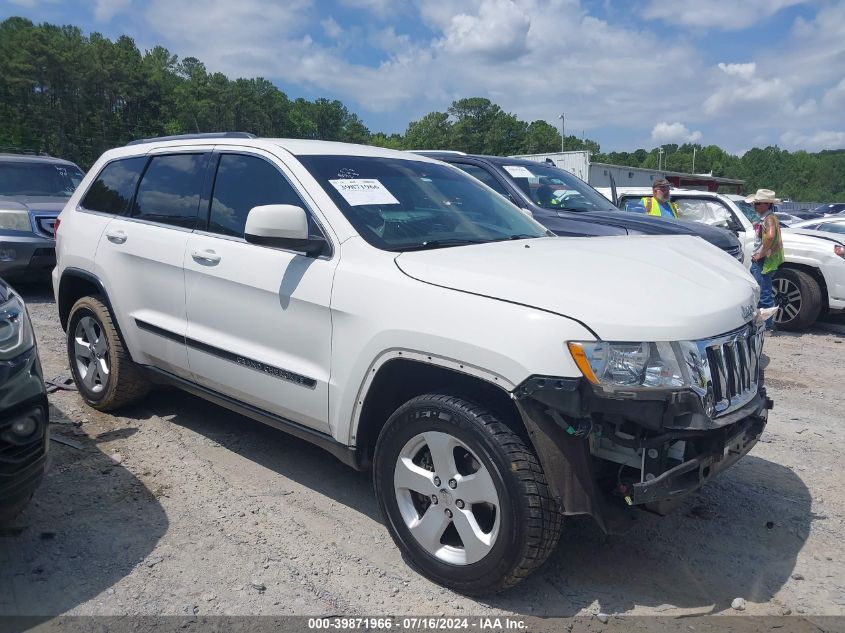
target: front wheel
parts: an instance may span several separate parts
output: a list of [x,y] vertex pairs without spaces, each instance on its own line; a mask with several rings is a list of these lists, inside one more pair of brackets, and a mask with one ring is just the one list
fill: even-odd
[[374,459],[374,482],[378,501],[390,534],[412,566],[429,579],[467,595],[493,594],[515,585],[539,567],[555,548],[560,535],[561,515],[536,456],[520,437],[487,410],[460,398],[429,393],[410,400],[393,413],[378,437]]
[[805,272],[790,268],[779,268],[775,274],[772,282],[775,306],[779,308],[774,318],[778,328],[785,330],[801,330],[813,324],[819,316],[823,303],[820,285],[812,276]]
[[67,329],[67,351],[71,371],[79,392],[87,404],[101,411],[110,411],[138,400],[148,392],[150,385],[130,358],[124,348],[108,308],[99,298],[87,296],[80,299],[71,308]]

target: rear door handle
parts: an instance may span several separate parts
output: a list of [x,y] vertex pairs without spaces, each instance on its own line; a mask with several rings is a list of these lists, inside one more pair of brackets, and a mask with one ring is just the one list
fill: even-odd
[[113,243],[118,244],[122,244],[126,242],[128,237],[126,233],[122,230],[107,230],[106,235],[107,239]]
[[209,249],[205,250],[194,249],[191,254],[193,259],[199,263],[212,265],[216,264],[221,260],[221,256],[214,251]]

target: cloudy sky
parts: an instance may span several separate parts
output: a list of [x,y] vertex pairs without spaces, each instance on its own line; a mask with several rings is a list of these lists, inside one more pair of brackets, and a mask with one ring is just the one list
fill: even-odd
[[113,37],[127,33],[144,50],[160,43],[181,57],[197,56],[208,68],[231,76],[266,76],[290,96],[339,98],[374,131],[403,132],[409,121],[433,110],[445,110],[454,98],[484,96],[525,120],[543,119],[560,128],[559,114],[564,113],[567,134],[584,134],[600,142],[603,150],[631,150],[671,142],[715,143],[733,152],[774,144],[787,149],[845,148],[845,1],[841,0],[334,0],[0,0],[0,16],[21,15],[36,21],[75,25]]

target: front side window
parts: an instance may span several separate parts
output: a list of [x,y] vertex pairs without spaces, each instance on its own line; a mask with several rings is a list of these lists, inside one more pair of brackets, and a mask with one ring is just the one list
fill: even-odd
[[133,218],[140,219],[193,229],[196,224],[197,214],[205,169],[209,154],[198,153],[153,156],[141,180],[132,214]]
[[734,203],[752,224],[759,222],[759,217],[754,208],[751,204],[744,201],[734,201]]
[[0,196],[62,197],[69,199],[84,176],[80,170],[74,165],[49,163],[43,163],[27,160],[23,161],[0,161]]
[[476,165],[459,163],[452,164],[466,173],[479,180],[504,197],[510,199],[510,195],[497,179],[485,169]]
[[551,165],[526,161],[512,164],[503,163],[499,166],[515,184],[537,205],[546,209],[576,211],[617,211],[610,201],[586,183],[571,173]]
[[377,248],[394,251],[417,250],[512,239],[542,237],[548,235],[546,230],[501,196],[480,185],[475,179],[446,165],[395,158],[351,156],[306,156],[297,157],[364,239]]
[[89,210],[118,215],[124,215],[128,213],[132,198],[140,175],[147,160],[145,156],[115,160],[107,164],[100,173],[87,192],[81,203],[82,207]]
[[304,203],[284,176],[271,163],[254,156],[231,154],[223,154],[219,161],[212,197],[208,231],[243,238],[247,216],[252,207],[273,204],[288,204],[305,208]]

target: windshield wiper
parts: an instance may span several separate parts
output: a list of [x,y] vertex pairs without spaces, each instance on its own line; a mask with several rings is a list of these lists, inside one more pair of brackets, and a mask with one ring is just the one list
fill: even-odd
[[496,242],[513,240],[530,239],[541,237],[542,236],[527,234],[512,234],[512,235],[496,238],[489,241]]
[[405,246],[398,246],[387,250],[399,252],[423,250],[464,245],[485,243],[485,240],[478,240],[455,238],[444,238],[442,239],[430,240],[417,244]]

